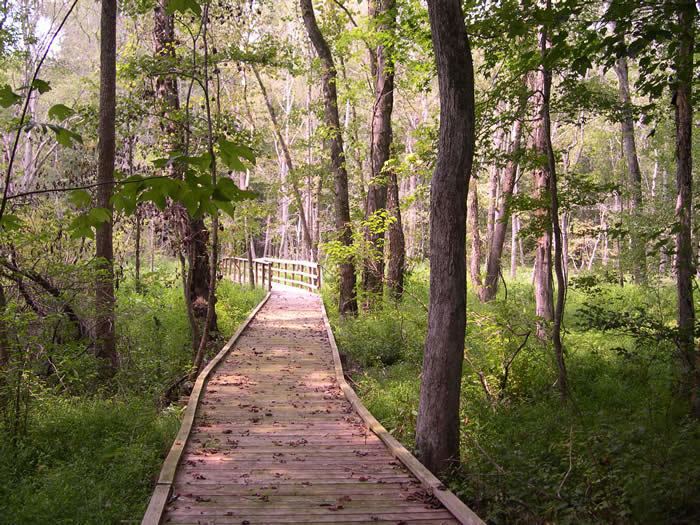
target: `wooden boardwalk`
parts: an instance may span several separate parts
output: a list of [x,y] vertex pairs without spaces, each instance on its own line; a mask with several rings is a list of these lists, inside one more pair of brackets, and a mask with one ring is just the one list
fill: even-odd
[[[345,382],[337,376],[340,364],[319,296],[288,288],[274,291],[228,350],[221,353],[202,389],[189,433],[177,436],[174,465],[165,465],[144,522],[183,524],[372,523],[417,524],[480,523],[479,519],[442,486],[435,491],[417,479],[405,466],[407,456],[419,466],[413,469],[422,476],[421,465],[389,436],[389,446],[372,430],[383,429],[362,407]],[[436,495],[448,502],[455,512],[447,510]]]

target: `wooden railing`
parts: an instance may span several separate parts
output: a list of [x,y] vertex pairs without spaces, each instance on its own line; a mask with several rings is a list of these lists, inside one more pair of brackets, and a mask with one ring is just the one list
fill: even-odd
[[251,263],[247,258],[239,257],[223,257],[220,261],[220,267],[224,276],[238,283],[245,284],[271,289],[273,282],[289,286],[301,287],[313,291],[319,290],[321,286],[321,270],[318,264],[314,262],[271,258],[260,258],[252,260],[252,275],[251,271]]

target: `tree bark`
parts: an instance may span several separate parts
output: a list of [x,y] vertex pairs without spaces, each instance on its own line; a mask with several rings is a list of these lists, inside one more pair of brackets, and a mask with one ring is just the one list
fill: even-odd
[[[384,172],[384,166],[390,158],[390,151],[393,138],[392,119],[394,92],[394,65],[391,49],[381,43],[372,55],[376,57],[375,78],[375,100],[372,112],[370,153],[371,165],[371,179],[368,188],[366,206],[366,218],[370,218],[374,213],[387,208],[387,198],[388,174]],[[363,275],[363,288],[366,292],[381,293],[384,273],[383,245],[384,231],[372,232],[368,228],[364,235],[368,242],[370,251],[364,262]],[[395,0],[372,0],[370,11],[376,22],[376,31],[381,32],[390,32],[394,30],[396,11]]]
[[135,213],[135,244],[134,248],[135,250],[135,287],[138,293],[141,288],[141,243],[142,223],[142,219],[140,207],[137,206]]
[[442,473],[459,459],[459,408],[466,319],[466,202],[473,161],[475,133],[473,64],[460,1],[456,0],[429,0],[428,5],[433,45],[437,64],[441,112],[437,162],[431,183],[430,208],[430,300],[416,432],[417,453],[423,464],[433,472]]
[[630,231],[632,271],[634,280],[637,284],[645,283],[647,279],[646,273],[646,257],[645,242],[639,231],[638,224],[640,220],[642,201],[642,176],[637,154],[632,109],[632,102],[629,84],[627,58],[621,57],[616,62],[614,68],[618,79],[619,97],[620,101],[623,106],[623,118],[621,122],[621,128],[623,151],[628,172],[628,179],[630,191],[629,205],[632,222]]
[[389,253],[388,252],[387,286],[392,297],[397,300],[401,299],[404,289],[405,255],[405,239],[403,230],[402,217],[400,207],[399,188],[396,174],[393,169],[389,174],[389,180],[387,204],[388,210],[391,215],[394,219],[387,232]]
[[5,317],[6,315],[7,301],[3,285],[0,282],[0,375],[0,385],[4,380],[4,370],[9,363],[9,341],[8,334],[9,334],[7,322]]
[[[187,296],[197,319],[203,323],[207,310],[207,300],[211,283],[208,252],[209,234],[202,218],[191,218],[181,205],[173,205],[170,210],[174,227],[180,230],[185,250],[188,257],[190,277]],[[159,104],[159,113],[163,135],[163,141],[167,154],[185,151],[183,127],[177,120],[180,107],[177,77],[170,75],[161,75],[156,78],[156,100]],[[176,56],[175,51],[177,45],[173,15],[167,14],[167,0],[158,0],[154,9],[154,28],[155,56],[174,61]],[[174,163],[170,168],[170,177],[182,178],[182,172]],[[216,315],[214,314],[210,332],[215,332],[217,328]]]
[[[300,5],[306,29],[310,39],[322,64],[322,77],[325,111],[325,121],[329,136],[327,140],[330,151],[332,171],[334,175],[335,185],[335,224],[338,237],[341,243],[349,248],[352,244],[352,232],[350,218],[348,188],[348,179],[338,109],[336,82],[337,82],[337,73],[331,52],[325,40],[318,27],[311,0],[300,0]],[[340,279],[339,294],[339,310],[342,315],[355,314],[357,310],[357,303],[355,291],[356,280],[353,261],[343,261],[339,266]]]
[[[547,55],[551,46],[547,26],[541,26],[539,38],[540,51],[542,60],[541,71],[537,73],[542,76],[542,123],[549,176],[549,190],[552,225],[554,244],[554,266],[557,282],[557,294],[553,314],[552,340],[557,368],[557,385],[562,399],[567,400],[569,395],[567,371],[564,358],[564,352],[561,337],[561,326],[564,312],[566,288],[566,279],[564,274],[562,236],[559,218],[558,186],[555,157],[551,137],[551,124],[550,107],[552,72],[547,66]],[[551,11],[551,0],[546,0],[546,9]]]
[[[553,318],[552,251],[552,222],[550,189],[551,183],[551,174],[548,162],[544,161],[541,165],[534,169],[534,181],[533,198],[538,202],[539,206],[534,212],[534,219],[540,233],[536,243],[535,261],[533,271],[535,302],[535,314],[542,320],[550,322]],[[544,94],[546,74],[541,68],[531,75],[533,108],[533,147],[538,158],[546,159],[548,155],[545,122],[545,103]],[[538,337],[544,339],[547,335],[543,323],[538,323]]]
[[692,242],[693,180],[692,167],[692,141],[693,111],[692,98],[693,64],[695,37],[696,6],[693,0],[682,0],[671,5],[677,10],[678,22],[678,44],[675,67],[676,71],[676,82],[674,86],[674,95],[676,134],[676,184],[677,188],[676,217],[678,230],[676,238],[676,278],[678,301],[678,344],[683,366],[683,390],[689,394],[692,414],[696,417],[700,417],[700,354],[694,345],[695,331],[695,314],[693,292],[693,277],[695,273]]
[[468,229],[471,234],[471,248],[469,270],[471,282],[475,289],[477,295],[481,294],[482,281],[481,276],[482,244],[479,226],[479,216],[478,189],[475,178],[471,179],[467,203],[467,219]]
[[113,225],[111,199],[114,185],[116,89],[116,34],[117,4],[116,0],[101,0],[100,75],[99,122],[98,131],[99,143],[98,147],[97,192],[97,206],[108,210],[110,218],[96,228],[96,256],[100,273],[95,284],[96,302],[96,355],[100,362],[100,374],[105,378],[113,376],[118,366],[115,333],[114,298],[113,243],[112,235]]
[[497,211],[498,219],[493,226],[493,233],[490,239],[489,252],[487,257],[485,281],[480,294],[480,300],[484,302],[490,301],[496,296],[501,269],[501,259],[510,216],[510,201],[513,195],[518,167],[518,156],[520,148],[522,135],[522,121],[520,118],[514,122],[512,140],[509,152],[509,158],[504,171]]

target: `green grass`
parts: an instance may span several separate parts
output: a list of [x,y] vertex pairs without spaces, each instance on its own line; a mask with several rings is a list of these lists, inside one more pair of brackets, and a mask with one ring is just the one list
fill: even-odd
[[[563,407],[553,386],[555,375],[551,349],[532,335],[515,359],[501,400],[490,403],[476,372],[482,372],[494,396],[498,394],[502,365],[522,343],[534,322],[531,285],[522,281],[508,282],[508,299],[502,289],[497,300],[484,306],[469,292],[466,352],[462,385],[461,428],[462,466],[449,477],[449,486],[489,523],[698,523],[700,512],[700,425],[686,417],[686,406],[673,395],[676,365],[670,346],[584,326],[581,312],[584,304],[599,304],[620,312],[637,307],[672,327],[675,296],[671,286],[661,285],[646,288],[600,283],[594,288],[570,288],[565,321],[565,342],[573,402]],[[427,271],[419,267],[408,280],[408,293],[400,305],[386,304],[355,319],[340,321],[334,311],[332,294],[325,295],[339,347],[349,357],[358,392],[372,413],[409,448],[413,447],[423,343],[427,326]]]
[[[26,429],[15,444],[4,435],[0,444],[0,524],[117,524],[125,522],[140,522],[162,462],[179,426],[180,407],[159,409],[159,400],[165,389],[188,370],[192,356],[188,325],[180,281],[171,269],[144,275],[144,292],[137,294],[131,281],[121,283],[118,293],[117,326],[122,367],[107,389],[101,388],[96,379],[96,368],[91,354],[75,344],[52,349],[58,373],[42,380],[29,372],[25,377]],[[229,337],[264,295],[263,290],[250,290],[225,281],[219,285],[217,311],[222,337]]]

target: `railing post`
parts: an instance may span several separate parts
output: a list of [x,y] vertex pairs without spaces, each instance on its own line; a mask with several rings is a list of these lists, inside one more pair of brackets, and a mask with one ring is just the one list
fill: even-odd
[[269,276],[268,283],[268,290],[271,291],[272,289],[272,281],[273,263],[271,262],[269,263],[268,264],[268,272]]

